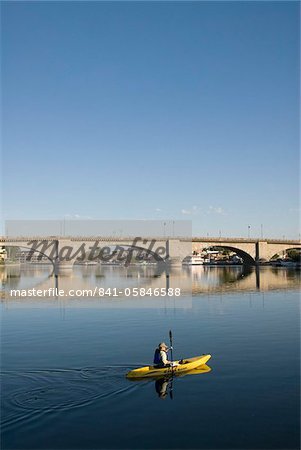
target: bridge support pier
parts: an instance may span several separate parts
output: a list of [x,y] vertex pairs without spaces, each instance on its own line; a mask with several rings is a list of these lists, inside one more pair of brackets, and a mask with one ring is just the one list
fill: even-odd
[[62,261],[56,260],[54,263],[54,272],[55,276],[60,275],[58,274],[66,273],[66,271],[69,271],[73,269],[73,262],[67,261]]
[[166,241],[166,263],[173,266],[181,266],[183,259],[187,256],[191,254],[192,250],[192,242],[186,241],[188,242],[184,242],[177,239],[170,239]]
[[268,253],[268,245],[266,241],[259,241],[255,243],[255,261],[258,265],[261,259],[267,259],[262,256],[263,255],[267,255]]

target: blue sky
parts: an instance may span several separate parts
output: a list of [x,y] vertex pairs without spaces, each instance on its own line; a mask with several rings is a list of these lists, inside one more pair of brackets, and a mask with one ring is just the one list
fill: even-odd
[[251,234],[260,236],[262,223],[264,235],[298,238],[299,196],[299,103],[299,3],[277,2],[2,2],[2,50],[4,205],[4,219],[59,219],[64,217],[104,219],[192,219],[194,235],[246,236],[250,225]]

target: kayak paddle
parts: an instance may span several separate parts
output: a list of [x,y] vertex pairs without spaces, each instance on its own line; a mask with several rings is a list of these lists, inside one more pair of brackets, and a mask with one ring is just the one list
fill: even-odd
[[169,395],[170,393],[170,399],[173,400],[173,377],[171,377],[170,386]]
[[170,343],[171,357],[171,361],[173,361],[173,355],[172,350],[173,352],[172,344],[173,346],[172,341],[172,332],[170,329],[169,333]]
[[173,346],[172,337],[172,332],[170,329],[169,333],[170,345],[171,357],[171,361],[172,373],[173,375],[173,349],[172,344]]
[[171,360],[172,364],[171,365],[172,372],[171,370],[171,376],[170,393],[170,398],[173,399],[173,347],[172,336],[172,332],[170,329],[169,334],[170,342]]

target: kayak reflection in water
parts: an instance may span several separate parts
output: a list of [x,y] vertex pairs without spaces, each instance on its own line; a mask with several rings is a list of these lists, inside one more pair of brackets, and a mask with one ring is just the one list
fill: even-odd
[[[154,381],[155,389],[157,396],[161,399],[166,399],[169,395],[171,400],[175,399],[173,395],[174,387],[174,382],[176,379],[185,377],[189,375],[198,375],[207,373],[211,371],[211,369],[208,365],[204,364],[194,369],[190,370],[186,372],[180,372],[178,373],[171,371],[163,377],[161,373],[159,376],[153,373],[155,371],[152,371],[153,375],[145,377],[133,376],[128,376],[129,381],[136,382],[146,382],[151,379]],[[135,373],[135,370],[129,373]],[[178,365],[181,366],[181,364]]]
[[168,386],[171,390],[171,378],[160,378],[155,381],[155,389],[160,399],[166,399],[166,398],[168,395]]
[[168,396],[169,393],[170,398],[173,399],[173,382],[175,378],[179,378],[184,377],[188,375],[198,375],[207,373],[211,371],[211,368],[207,365],[205,364],[197,368],[186,373],[171,375],[159,378],[154,378],[155,384],[155,389],[157,394],[160,399],[166,399]]

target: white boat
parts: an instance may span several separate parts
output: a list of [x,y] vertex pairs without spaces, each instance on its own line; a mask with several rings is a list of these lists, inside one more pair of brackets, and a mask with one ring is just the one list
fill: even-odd
[[202,265],[204,264],[204,260],[202,256],[197,255],[194,255],[187,257],[183,260],[182,264],[185,265]]
[[98,265],[98,262],[96,261],[77,261],[76,264],[79,265],[90,266],[94,266]]

